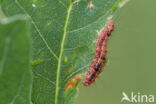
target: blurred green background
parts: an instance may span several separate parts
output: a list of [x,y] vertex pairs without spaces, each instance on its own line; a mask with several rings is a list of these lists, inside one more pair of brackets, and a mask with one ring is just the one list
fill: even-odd
[[[78,98],[75,104],[133,104],[131,103],[121,102],[122,92],[124,92],[129,95],[132,92],[137,93],[149,95],[151,94],[155,96],[155,103],[156,101],[156,0],[132,0],[121,9],[117,11],[114,17],[115,24],[115,30],[113,33],[108,45],[109,52],[108,53],[108,59],[109,59],[104,71],[100,75],[100,76],[93,85],[89,87],[85,87],[81,84]],[[144,103],[139,103],[142,104]]]

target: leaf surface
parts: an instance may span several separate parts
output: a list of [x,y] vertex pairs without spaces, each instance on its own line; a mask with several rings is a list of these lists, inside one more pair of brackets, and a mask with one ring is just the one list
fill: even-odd
[[[3,10],[7,16],[13,16],[11,15],[22,13],[29,17],[32,25],[31,28],[31,32],[33,59],[32,65],[33,67],[33,75],[34,79],[33,84],[32,102],[35,104],[72,104],[76,95],[77,91],[77,86],[79,82],[79,73],[83,73],[89,66],[94,56],[95,44],[92,42],[97,39],[97,35],[96,30],[102,30],[107,22],[107,18],[112,15],[115,10],[121,6],[123,0],[62,0],[5,0],[2,5]],[[69,79],[73,78],[73,80]]]
[[[32,78],[30,67],[30,42],[29,37],[27,20],[22,16],[13,16],[15,17],[5,18],[5,17],[0,19],[0,104],[30,104],[31,100],[31,94]],[[1,12],[0,14],[2,18],[2,16]]]

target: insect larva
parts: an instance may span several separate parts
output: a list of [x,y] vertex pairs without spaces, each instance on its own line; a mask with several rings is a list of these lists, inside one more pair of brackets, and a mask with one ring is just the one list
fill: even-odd
[[95,55],[91,65],[90,64],[90,69],[89,67],[88,71],[85,75],[85,77],[83,81],[84,86],[88,86],[92,84],[98,76],[100,72],[101,72],[104,65],[105,60],[106,62],[107,56],[106,58],[107,50],[107,41],[109,40],[109,36],[111,36],[111,34],[114,29],[114,23],[110,20],[109,19],[108,23],[102,32],[98,32],[98,40],[96,42],[96,46]]

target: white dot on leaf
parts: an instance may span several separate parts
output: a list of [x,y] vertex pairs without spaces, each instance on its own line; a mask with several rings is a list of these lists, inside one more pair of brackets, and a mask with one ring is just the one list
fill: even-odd
[[34,4],[32,4],[32,7],[36,7],[36,5]]

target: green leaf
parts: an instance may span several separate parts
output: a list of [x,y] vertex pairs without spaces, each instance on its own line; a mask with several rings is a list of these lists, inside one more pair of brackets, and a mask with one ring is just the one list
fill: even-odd
[[[7,16],[11,16],[19,13],[25,14],[30,20],[32,24],[31,31],[32,46],[32,50],[33,54],[32,53],[33,60],[32,64],[33,68],[33,78],[34,76],[32,95],[32,102],[35,104],[72,104],[77,93],[77,86],[80,80],[75,77],[78,73],[83,73],[89,66],[94,56],[95,44],[92,42],[97,39],[97,35],[96,30],[102,30],[107,22],[107,18],[112,15],[115,10],[121,6],[123,0],[62,0],[5,0],[2,5],[2,8]],[[73,80],[70,80],[73,76]]]
[[[13,16],[15,17],[7,18],[6,17],[0,18],[0,64],[0,104],[30,104],[31,100],[31,94],[32,78],[30,67],[30,42],[28,33],[28,29],[27,20],[22,16]],[[4,15],[2,13],[2,11],[0,15]]]
[[0,0],[0,2],[1,4],[3,0]]

